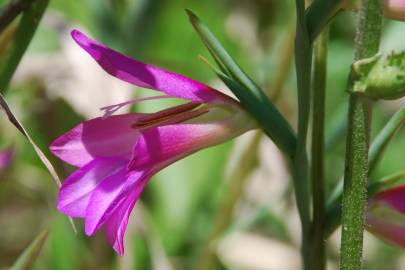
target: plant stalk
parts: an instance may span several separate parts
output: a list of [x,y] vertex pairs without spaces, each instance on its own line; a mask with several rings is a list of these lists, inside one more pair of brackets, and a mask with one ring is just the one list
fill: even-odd
[[[349,99],[349,107],[348,130],[346,148],[346,153],[344,185],[342,205],[342,233],[340,267],[341,270],[353,270],[362,269],[363,236],[367,194],[368,158],[370,132],[371,110],[371,100],[356,93],[351,93]],[[357,28],[355,44],[355,61],[375,55],[378,51],[382,25],[382,4],[380,0],[362,0],[357,22]],[[354,80],[349,80],[349,91],[353,88]]]
[[301,254],[303,262],[303,266],[305,270],[310,270],[311,246],[310,236],[311,232],[310,200],[309,177],[309,166],[306,147],[311,99],[310,96],[311,70],[312,62],[312,45],[309,38],[305,14],[305,1],[301,0],[296,0],[297,25],[296,26],[295,53],[295,61],[297,82],[298,112],[297,144],[295,154],[292,161],[292,172],[296,202],[301,223],[302,242],[301,247]]
[[311,265],[313,270],[321,270],[325,269],[326,262],[325,255],[325,240],[324,225],[325,221],[324,192],[324,149],[325,133],[324,129],[325,119],[325,96],[326,88],[327,58],[328,31],[326,28],[320,35],[317,40],[314,47],[313,96],[313,105],[312,120],[313,124],[312,133],[311,156],[311,186],[313,201],[313,220],[311,236],[312,240]]

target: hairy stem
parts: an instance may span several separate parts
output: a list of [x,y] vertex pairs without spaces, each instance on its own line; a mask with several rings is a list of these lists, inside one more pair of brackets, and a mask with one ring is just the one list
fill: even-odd
[[[340,267],[341,270],[351,270],[362,269],[363,235],[367,193],[368,159],[371,112],[371,101],[366,98],[355,93],[351,93],[349,103],[348,135],[347,136],[344,186],[342,206],[342,237]],[[362,0],[360,10],[358,17],[355,50],[355,61],[375,55],[378,51],[382,24],[382,4],[380,0]],[[352,88],[354,83],[352,79],[349,85],[349,92]]]

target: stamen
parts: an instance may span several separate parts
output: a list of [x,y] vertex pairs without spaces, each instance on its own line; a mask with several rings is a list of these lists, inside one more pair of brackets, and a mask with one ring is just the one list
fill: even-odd
[[132,127],[140,130],[156,126],[161,126],[169,124],[177,124],[194,118],[209,112],[209,109],[205,108],[200,108],[200,109],[188,111],[182,113],[174,114],[161,118],[148,121],[139,121],[132,125]]
[[189,111],[193,110],[201,105],[201,103],[190,102],[190,103],[183,104],[173,107],[168,108],[145,116],[139,119],[139,122],[149,122],[162,119],[168,118],[174,115],[180,114]]
[[142,98],[132,99],[128,101],[121,103],[116,104],[100,108],[101,111],[104,111],[104,115],[102,117],[103,119],[108,117],[112,115],[117,111],[123,107],[124,107],[128,105],[140,102],[151,100],[163,99],[170,98],[174,98],[171,96],[166,95],[163,95],[159,96],[155,96]]

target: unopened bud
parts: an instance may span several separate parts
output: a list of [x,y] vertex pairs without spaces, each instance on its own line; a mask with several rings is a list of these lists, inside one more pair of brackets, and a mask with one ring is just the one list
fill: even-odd
[[379,54],[373,57],[360,60],[353,64],[352,74],[355,81],[353,91],[367,96],[372,99],[397,99],[405,96],[405,52],[399,53],[392,53],[385,57],[383,57]]

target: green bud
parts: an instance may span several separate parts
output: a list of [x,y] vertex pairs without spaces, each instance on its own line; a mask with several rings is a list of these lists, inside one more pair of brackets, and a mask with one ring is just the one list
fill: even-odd
[[380,53],[372,57],[360,60],[354,63],[352,67],[352,78],[355,82],[354,85],[353,92],[361,93],[372,99],[397,99],[405,96],[405,52],[397,53],[394,52],[383,58]]

